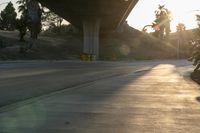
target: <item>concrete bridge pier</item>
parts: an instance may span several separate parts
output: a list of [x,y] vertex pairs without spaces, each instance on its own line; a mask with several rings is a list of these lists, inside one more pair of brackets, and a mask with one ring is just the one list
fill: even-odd
[[83,26],[84,42],[83,51],[84,53],[96,55],[96,59],[98,59],[99,55],[99,40],[100,24],[100,19],[88,19],[83,21]]

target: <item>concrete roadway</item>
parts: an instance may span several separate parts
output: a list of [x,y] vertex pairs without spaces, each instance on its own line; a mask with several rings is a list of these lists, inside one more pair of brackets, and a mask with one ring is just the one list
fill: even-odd
[[0,62],[0,107],[20,101],[52,92],[65,89],[85,83],[94,81],[123,74],[129,73],[131,71],[135,71],[140,70],[147,69],[151,68],[154,63],[136,62],[138,63],[114,62],[90,62],[68,61],[53,61],[55,62],[47,61],[35,61],[30,62],[5,62],[7,63]]
[[[200,129],[200,106],[199,99],[200,93],[199,86],[190,80],[188,76],[193,69],[188,62],[182,60],[180,61],[157,61],[125,63],[126,62],[112,62],[108,63],[104,62],[85,63],[81,62],[48,62],[12,63],[1,64],[0,69],[1,75],[0,92],[1,102],[0,115],[0,133],[91,133],[199,133]],[[29,90],[32,93],[41,92],[36,95],[28,94]],[[12,94],[16,99],[11,98]],[[67,80],[72,77],[71,81]]]

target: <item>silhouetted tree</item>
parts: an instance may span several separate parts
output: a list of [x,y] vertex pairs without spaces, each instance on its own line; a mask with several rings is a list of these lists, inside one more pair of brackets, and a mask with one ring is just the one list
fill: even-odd
[[[37,27],[34,28],[37,28],[38,32],[38,34],[41,30],[41,24],[42,8],[41,6],[37,1],[33,0],[18,0],[17,3],[19,5],[18,8],[19,12],[21,12],[21,16],[19,20],[18,21],[18,25],[17,23],[18,29],[20,32],[20,40],[23,40],[23,36],[26,34],[24,34],[27,28],[28,28],[30,32],[31,31],[34,29],[32,25],[32,21],[36,21],[32,19],[34,18],[37,19],[38,23],[39,23]],[[34,11],[35,9],[37,11]],[[33,13],[34,12],[34,15]]]
[[21,41],[25,41],[24,38],[25,34],[26,35],[28,24],[29,19],[28,16],[28,8],[27,10],[28,2],[31,0],[19,0],[16,2],[19,6],[18,5],[18,10],[21,14],[20,18],[18,20],[17,18],[16,27],[19,31],[19,40]]
[[17,14],[13,5],[10,1],[7,6],[5,8],[0,14],[1,19],[0,20],[1,28],[5,30],[14,30],[15,28],[15,26]]
[[147,28],[151,28],[154,29],[153,24],[151,25],[145,25],[142,30],[143,32],[147,32]]
[[200,15],[196,15],[196,19],[198,26],[197,31],[196,29],[196,34],[199,35],[200,35]]
[[183,34],[186,29],[185,25],[183,23],[179,23],[176,27],[178,38],[178,47],[177,51],[178,49],[177,53],[177,57],[180,58],[181,58],[183,54],[184,42],[184,34]]
[[16,2],[19,6],[18,7],[18,11],[23,14],[25,13],[27,9],[27,5],[30,0],[19,0]]
[[154,21],[153,26],[155,30],[155,35],[158,37],[162,38],[166,37],[167,39],[169,36],[170,31],[171,33],[170,26],[171,18],[171,14],[169,10],[165,8],[165,5],[159,5],[159,6],[158,10],[155,11],[155,15],[156,19]]
[[176,27],[177,32],[182,32],[186,30],[186,28],[185,24],[181,23],[179,23]]
[[28,18],[27,13],[24,12],[18,20],[17,18],[16,25],[16,29],[20,31],[19,32],[20,41],[25,41],[24,38],[25,34],[26,35],[27,30],[28,26],[27,28],[28,24]]

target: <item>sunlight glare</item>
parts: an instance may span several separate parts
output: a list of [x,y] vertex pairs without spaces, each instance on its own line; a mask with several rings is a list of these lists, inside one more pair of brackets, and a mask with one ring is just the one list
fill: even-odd
[[163,5],[171,11],[173,18],[172,22],[171,23],[171,29],[172,31],[176,31],[176,25],[181,22],[182,24],[183,22],[186,26],[186,29],[191,29],[197,27],[196,17],[195,15],[200,13],[198,10],[200,10],[200,1],[196,0],[192,0],[188,1],[184,0],[185,1],[171,0],[140,0],[128,18],[128,24],[140,30],[146,25],[151,24],[154,20],[155,19],[154,12],[158,7],[159,4]]

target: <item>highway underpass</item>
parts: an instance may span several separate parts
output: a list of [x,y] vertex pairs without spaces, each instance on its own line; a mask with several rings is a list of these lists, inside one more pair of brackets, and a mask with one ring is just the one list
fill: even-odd
[[96,55],[97,59],[99,55],[99,34],[100,32],[104,32],[113,31],[120,27],[125,21],[129,14],[132,10],[139,0],[55,0],[38,0],[42,5],[47,7],[48,8],[68,21],[75,26],[80,28],[83,29],[84,36],[83,47],[83,53],[95,55]]

